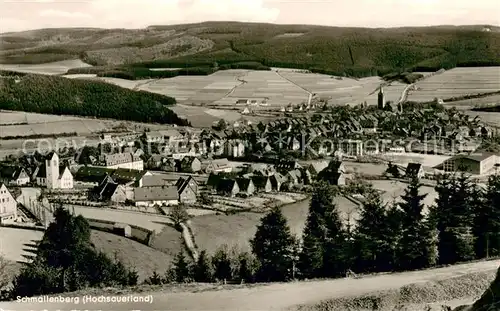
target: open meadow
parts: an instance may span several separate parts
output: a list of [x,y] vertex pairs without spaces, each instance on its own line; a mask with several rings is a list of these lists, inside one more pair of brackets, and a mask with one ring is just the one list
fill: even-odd
[[43,74],[50,75],[59,75],[64,74],[70,69],[75,68],[79,68],[92,67],[92,66],[78,59],[74,60],[69,60],[53,62],[42,64],[0,64],[0,70],[4,70],[15,71],[25,73]]
[[[91,241],[95,245],[96,249],[103,252],[113,259],[116,258],[128,267],[136,269],[139,275],[140,282],[150,276],[155,270],[162,275],[169,267],[177,250],[174,243],[170,246],[174,249],[171,254],[157,250],[130,239],[113,234],[96,230],[92,230],[91,235]],[[12,262],[27,262],[27,256],[33,256],[33,251],[36,244],[43,236],[43,232],[34,230],[10,228],[0,228],[0,254],[8,260]],[[21,266],[19,265],[14,265],[17,271],[13,271],[14,275]]]
[[[260,220],[265,215],[261,213],[244,212],[231,215],[211,215],[195,217],[191,221],[196,243],[200,250],[207,250],[207,252],[212,253],[225,244],[230,247],[235,247],[242,251],[249,251],[250,247],[249,240],[253,238]],[[302,234],[307,216],[310,199],[286,205],[282,207],[283,213],[287,220],[292,233],[300,237]],[[336,201],[341,217],[345,220],[348,213],[357,210],[357,206],[350,201],[342,197],[337,197]]]
[[492,92],[500,90],[500,67],[474,67],[470,68],[455,68],[433,76],[416,83],[417,91],[410,91],[408,99],[412,101],[422,102],[431,101],[435,98],[439,98],[443,99],[462,96],[472,94],[478,94]]

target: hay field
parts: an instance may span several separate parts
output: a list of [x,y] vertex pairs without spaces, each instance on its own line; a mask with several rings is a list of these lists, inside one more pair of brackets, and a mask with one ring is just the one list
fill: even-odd
[[477,94],[491,92],[500,90],[500,67],[475,67],[471,68],[455,68],[433,76],[416,83],[418,91],[410,91],[408,99],[412,101],[430,101],[437,97],[443,99],[471,94]]
[[56,75],[65,74],[69,69],[73,68],[77,68],[92,67],[92,66],[78,59],[73,60],[68,60],[48,63],[42,64],[34,64],[36,65],[28,64],[0,64],[0,70],[8,70],[26,73],[42,74],[49,75]]
[[[225,244],[231,247],[235,247],[243,251],[249,251],[250,247],[249,240],[253,238],[255,234],[257,226],[264,214],[244,212],[233,215],[211,215],[195,217],[191,221],[196,243],[200,250],[206,249],[210,254]],[[286,217],[292,233],[300,237],[304,227],[308,212],[309,204],[310,200],[307,200],[287,205],[282,207],[283,213]],[[357,209],[356,205],[350,201],[342,197],[338,197],[336,201],[341,217],[345,218],[346,213]]]
[[[378,77],[371,77],[359,79],[341,78],[336,78],[329,75],[284,71],[279,74],[284,78],[294,83],[322,98],[331,98],[328,103],[335,104],[358,104],[365,101],[369,104],[373,105],[377,103],[377,89],[383,81]],[[386,100],[397,102],[400,97],[405,85],[401,83],[394,82],[389,86],[385,87],[384,91],[386,95]]]
[[71,121],[80,119],[79,117],[69,116],[64,116],[44,114],[34,113],[29,113],[20,111],[16,111],[0,110],[0,125],[18,124],[23,123],[34,124],[50,122]]
[[224,105],[234,105],[238,99],[255,99],[260,101],[267,97],[269,106],[278,107],[284,106],[291,102],[295,104],[301,103],[303,101],[307,101],[309,94],[299,86],[286,80],[277,73],[273,71],[249,71],[246,75],[239,78],[245,82],[235,88],[233,92],[228,96],[214,103]]
[[463,100],[450,102],[446,102],[445,101],[444,106],[449,107],[455,107],[458,109],[470,109],[479,106],[491,106],[500,105],[500,95],[493,95],[481,98]]
[[220,71],[208,76],[181,76],[165,79],[160,79],[137,87],[137,89],[170,96],[175,98],[179,102],[201,103],[203,102],[208,103],[219,100],[227,95],[234,88],[243,82],[238,81],[238,77],[245,74],[248,70],[226,70]]
[[103,131],[109,128],[105,121],[88,119],[82,119],[80,120],[47,122],[43,123],[1,126],[0,137],[24,136],[37,135],[55,135],[61,133],[70,133],[75,132],[79,134],[88,134]]

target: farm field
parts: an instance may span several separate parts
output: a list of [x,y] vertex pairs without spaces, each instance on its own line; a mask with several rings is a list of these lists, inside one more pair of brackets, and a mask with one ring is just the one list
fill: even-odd
[[[192,226],[196,243],[201,251],[204,249],[211,253],[215,251],[221,246],[226,245],[231,248],[234,247],[242,251],[250,251],[250,246],[249,241],[254,235],[256,231],[256,227],[264,214],[260,213],[255,213],[245,212],[232,215],[212,215],[202,216],[191,219]],[[288,221],[292,233],[300,237],[306,222],[310,200],[308,199],[303,201],[286,205],[282,207],[283,212]],[[344,219],[347,213],[358,208],[356,205],[343,197],[338,197],[336,201],[339,211]]]
[[299,86],[285,79],[279,74],[273,71],[250,71],[246,73],[246,75],[240,78],[241,81],[245,81],[241,85],[237,86],[231,94],[223,99],[215,102],[216,104],[225,105],[234,105],[238,99],[257,99],[259,102],[267,98],[269,106],[274,107],[279,107],[284,106],[291,102],[292,103],[297,104],[303,101],[307,101],[309,95],[310,94]]
[[159,79],[141,86],[137,87],[137,89],[170,96],[176,98],[177,102],[204,103],[210,103],[225,97],[234,88],[243,82],[238,81],[238,77],[245,75],[248,70],[227,70],[220,71],[208,76],[181,76],[165,79]]
[[500,127],[500,112],[489,112],[471,111],[467,111],[464,113],[468,115],[472,118],[476,117],[477,116],[484,122],[488,124],[496,127]]
[[445,102],[444,105],[446,107],[455,107],[458,109],[470,109],[479,106],[489,106],[500,105],[500,95],[494,95],[481,98],[463,100],[450,102]]
[[412,101],[422,102],[427,101],[431,101],[435,98],[439,98],[443,99],[471,94],[477,94],[491,92],[500,90],[500,67],[474,67],[472,68],[455,68],[433,76],[416,83],[417,91],[410,91],[408,99]]
[[[143,280],[148,277],[155,271],[159,273],[164,273],[168,268],[173,259],[173,255],[159,251],[135,241],[113,234],[96,230],[92,230],[91,235],[91,239],[97,250],[104,252],[111,258],[116,258],[128,267],[136,269],[139,275],[139,281]],[[31,248],[35,241],[39,241],[43,236],[43,232],[33,230],[10,228],[0,228],[0,254],[10,261],[15,262],[19,261],[25,263],[27,259],[22,255],[31,255],[27,250]],[[20,265],[15,265],[16,270],[20,268]]]
[[[361,79],[341,78],[336,78],[329,75],[293,72],[289,71],[280,71],[280,75],[284,78],[321,97],[326,98],[331,98],[328,102],[335,105],[344,104],[359,104],[366,100],[369,105],[377,105],[377,100],[378,88],[383,81],[378,77],[370,77]],[[384,87],[384,91],[387,101],[397,102],[406,85],[398,82],[394,82],[389,86]]]
[[56,75],[65,74],[69,69],[74,68],[92,67],[92,66],[78,59],[76,60],[69,60],[40,64],[0,64],[0,70],[7,70],[20,72],[27,73],[42,74],[51,75]]

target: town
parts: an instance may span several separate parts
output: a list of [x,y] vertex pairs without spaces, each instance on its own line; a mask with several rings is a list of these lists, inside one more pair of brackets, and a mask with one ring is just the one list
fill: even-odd
[[[112,26],[131,27],[144,8],[129,2],[120,14],[91,2],[92,18],[81,23],[92,28],[48,28],[0,33],[0,310],[67,309],[73,298],[92,298],[92,309],[110,309],[106,301],[131,298],[136,309],[206,310],[481,311],[498,304],[500,241],[500,88],[499,27],[486,25],[370,28],[231,22],[218,22],[126,28],[93,28],[99,22],[108,27],[104,12],[117,21],[132,7],[136,17]],[[264,20],[274,22],[271,11],[257,11],[257,7],[272,4],[256,1],[252,5],[230,0],[224,14],[255,11]],[[155,3],[155,12],[143,16],[148,23],[163,22],[162,11],[174,16],[176,4]],[[179,9],[179,16],[196,7],[196,14],[220,9],[193,1]],[[64,12],[34,10],[39,17],[57,15],[52,22],[59,22]],[[31,14],[26,5],[6,3],[11,12]],[[309,11],[328,4],[286,4]],[[112,310],[125,311],[129,304],[113,304]],[[434,10],[448,21],[449,9]],[[420,9],[421,4],[404,9],[407,14]],[[385,22],[395,23],[392,12]],[[82,19],[74,11],[70,19]],[[381,13],[366,9],[373,17]]]

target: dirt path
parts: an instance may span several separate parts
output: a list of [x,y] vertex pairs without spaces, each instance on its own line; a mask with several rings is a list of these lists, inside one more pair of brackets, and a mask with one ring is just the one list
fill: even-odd
[[[139,303],[132,305],[98,303],[86,306],[84,308],[108,310],[124,311],[136,309],[143,311],[164,310],[179,311],[183,310],[198,311],[232,311],[237,310],[244,311],[257,310],[261,311],[282,310],[287,310],[297,305],[317,302],[321,300],[341,297],[361,295],[375,291],[395,289],[410,284],[450,278],[470,273],[492,271],[498,269],[500,260],[491,261],[460,265],[424,271],[375,276],[358,279],[344,279],[325,281],[299,282],[292,283],[264,285],[250,288],[214,291],[207,291],[195,293],[180,292],[176,293],[166,292],[157,292],[151,293],[152,303]],[[11,302],[0,304],[3,309],[20,311],[49,309],[54,310],[70,310],[74,308],[74,304],[42,303],[24,303]],[[149,293],[141,293],[143,297]]]

